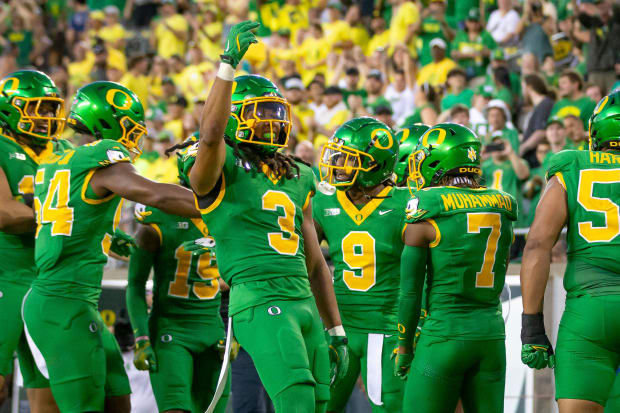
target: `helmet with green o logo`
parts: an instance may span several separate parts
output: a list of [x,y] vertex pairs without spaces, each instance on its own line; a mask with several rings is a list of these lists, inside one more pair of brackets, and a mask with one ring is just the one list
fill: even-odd
[[426,131],[420,138],[416,150],[409,156],[410,181],[414,182],[417,190],[430,186],[437,185],[446,175],[482,175],[480,155],[481,143],[474,133],[469,128],[453,123],[441,123]]
[[606,148],[610,148],[620,150],[620,91],[617,91],[604,97],[597,105],[589,121],[589,134],[590,150],[600,150]]
[[361,187],[372,187],[389,180],[392,176],[395,164],[398,158],[399,144],[389,127],[376,119],[368,117],[362,117],[349,120],[336,130],[334,134],[323,148],[319,163],[321,180],[341,190],[346,189],[355,184]]
[[34,138],[34,143],[45,144],[48,140],[58,138],[64,130],[65,122],[64,100],[60,96],[60,92],[50,77],[41,72],[33,70],[22,70],[11,73],[0,81],[0,127],[4,130],[20,135],[24,135]]
[[118,141],[130,151],[137,155],[141,154],[141,140],[147,133],[143,105],[131,90],[120,84],[108,81],[97,81],[82,87],[75,94],[69,113],[67,121],[70,127],[77,132],[91,135],[98,139],[109,139]]

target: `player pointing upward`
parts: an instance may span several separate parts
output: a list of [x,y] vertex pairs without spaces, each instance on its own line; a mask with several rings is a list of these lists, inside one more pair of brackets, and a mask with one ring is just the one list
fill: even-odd
[[252,32],[259,24],[243,21],[231,29],[218,73],[203,110],[197,156],[189,177],[203,219],[216,241],[216,252],[220,274],[231,287],[229,310],[236,338],[252,357],[262,381],[278,412],[322,412],[329,397],[329,358],[319,314],[329,330],[333,364],[339,376],[344,376],[347,359],[346,339],[336,304],[330,273],[320,251],[312,219],[311,197],[316,193],[312,169],[277,151],[279,147],[286,147],[291,126],[289,105],[272,82],[260,76],[244,76],[234,79],[234,70],[249,46],[256,41]]

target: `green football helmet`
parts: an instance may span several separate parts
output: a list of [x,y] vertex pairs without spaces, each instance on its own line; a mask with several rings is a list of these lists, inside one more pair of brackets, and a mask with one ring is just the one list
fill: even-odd
[[409,156],[409,164],[410,174],[408,184],[414,182],[418,190],[430,186],[437,185],[444,176],[451,175],[481,175],[481,161],[480,157],[481,143],[473,131],[466,127],[453,123],[441,123],[426,131],[420,138],[416,150]]
[[199,132],[197,131],[185,139],[186,140],[180,145],[184,148],[176,152],[177,158],[178,174],[181,185],[189,188],[190,184],[189,173],[195,162],[197,151],[197,143],[199,140]]
[[141,140],[147,133],[143,106],[136,95],[129,89],[117,83],[108,81],[96,81],[82,87],[76,92],[70,109],[67,121],[70,127],[77,132],[92,135],[97,139],[107,139],[116,140],[137,156],[141,154]]
[[320,157],[319,166],[321,180],[341,190],[345,190],[354,184],[363,187],[370,187],[375,186],[391,178],[398,157],[399,145],[388,126],[374,118],[366,117],[360,117],[348,121],[338,128],[323,149]]
[[60,92],[52,80],[44,73],[33,70],[21,70],[11,73],[0,81],[0,127],[13,133],[33,137],[36,144],[45,144],[48,140],[58,138],[64,130],[65,122],[64,100],[60,96]]
[[394,173],[396,174],[396,184],[399,186],[403,186],[407,181],[409,174],[408,159],[410,154],[416,149],[419,139],[430,127],[421,123],[417,123],[405,127],[396,134],[396,138],[399,143],[399,155],[398,160],[394,169]]
[[[287,146],[292,124],[290,106],[275,84],[265,77],[254,75],[245,75],[234,78],[231,102],[231,114],[225,130],[225,135],[238,143],[247,143],[260,145],[264,152],[270,153]],[[279,125],[279,131],[274,133],[274,125]],[[257,136],[257,131],[263,131],[263,137]]]
[[589,121],[589,142],[590,150],[600,150],[607,147],[620,151],[620,91],[617,91],[604,97],[597,105]]

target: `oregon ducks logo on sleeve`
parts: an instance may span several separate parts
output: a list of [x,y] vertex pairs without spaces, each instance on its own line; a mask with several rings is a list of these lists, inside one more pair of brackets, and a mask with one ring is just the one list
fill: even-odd
[[[132,104],[132,100],[129,94],[124,91],[120,89],[109,89],[106,94],[106,102],[112,106],[118,109],[122,110],[126,110],[130,108]],[[125,98],[124,102],[121,106],[115,103],[116,96],[118,93],[122,94]]]
[[[371,136],[371,140],[376,148],[381,150],[386,149],[390,149],[393,145],[393,138],[391,132],[388,130],[383,128],[379,128],[372,131]],[[381,136],[376,138],[376,135],[380,132],[384,132],[388,139],[388,143],[384,146],[381,142]]]

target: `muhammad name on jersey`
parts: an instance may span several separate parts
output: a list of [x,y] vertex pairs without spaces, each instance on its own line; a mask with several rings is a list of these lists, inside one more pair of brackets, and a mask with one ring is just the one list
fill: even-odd
[[[464,209],[493,207],[506,210],[512,212],[514,208],[513,202],[510,196],[498,193],[496,194],[473,194],[449,193],[447,194],[440,194],[444,211]],[[419,198],[413,198],[408,203],[406,209],[407,219],[417,219],[423,217],[428,211],[418,208]]]

